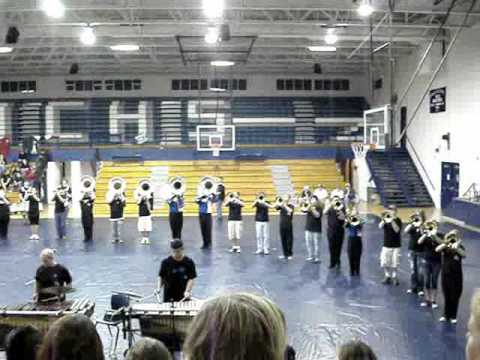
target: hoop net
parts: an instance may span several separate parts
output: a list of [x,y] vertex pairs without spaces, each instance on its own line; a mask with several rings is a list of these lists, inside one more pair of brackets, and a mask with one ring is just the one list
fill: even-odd
[[372,151],[376,149],[376,145],[374,144],[354,143],[352,143],[351,146],[353,152],[355,156],[355,158],[365,158],[368,151]]

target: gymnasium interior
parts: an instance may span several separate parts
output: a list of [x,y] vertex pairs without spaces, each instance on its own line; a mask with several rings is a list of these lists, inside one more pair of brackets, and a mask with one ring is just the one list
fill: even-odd
[[[10,213],[7,238],[0,240],[0,348],[4,347],[5,330],[19,326],[8,314],[15,314],[23,325],[30,323],[17,307],[32,302],[32,291],[43,248],[54,248],[58,262],[67,267],[73,278],[73,290],[66,295],[79,306],[92,305],[88,314],[102,340],[105,359],[123,359],[130,346],[147,333],[129,328],[131,319],[120,321],[111,329],[102,322],[111,307],[112,294],[127,294],[131,302],[146,304],[145,317],[161,301],[155,294],[161,261],[170,255],[169,195],[175,180],[180,182],[184,204],[183,242],[185,254],[195,261],[197,274],[191,296],[201,301],[236,292],[254,293],[271,299],[284,312],[288,342],[299,360],[335,360],[339,345],[351,340],[362,340],[376,352],[378,359],[401,360],[427,359],[474,360],[465,356],[471,297],[479,286],[480,226],[480,148],[478,144],[480,101],[480,3],[476,0],[113,0],[0,0],[0,145],[3,198],[8,198]],[[411,279],[407,233],[403,233],[398,272],[399,286],[385,286],[380,261],[384,232],[379,226],[390,208],[395,207],[405,227],[419,210],[444,234],[456,229],[466,254],[463,264],[463,288],[456,323],[439,322],[445,302],[439,285],[438,309],[421,307],[419,297],[407,293]],[[327,215],[323,216],[318,262],[306,261],[305,221],[301,192],[321,186],[330,192],[348,187],[364,229],[361,276],[349,276],[346,238],[339,269],[328,269]],[[228,206],[220,219],[215,205],[212,214],[212,249],[203,250],[197,198],[206,180],[223,184],[228,195],[235,191],[244,203],[240,254],[229,254]],[[270,208],[270,256],[256,254],[255,203],[261,193],[272,203],[289,194],[295,207],[293,215],[293,259],[282,259],[281,216]],[[134,195],[142,182],[148,183],[154,196],[149,246],[141,243],[137,226],[139,207]],[[112,243],[109,193],[117,180],[121,185],[126,199],[121,243]],[[22,193],[23,183],[35,184],[40,200],[39,240],[32,239]],[[71,199],[64,237],[57,236],[54,198],[62,181],[70,186]],[[92,241],[84,241],[80,205],[87,184],[95,194]],[[46,332],[53,321],[46,316],[32,324]],[[132,327],[143,325],[135,319]]]

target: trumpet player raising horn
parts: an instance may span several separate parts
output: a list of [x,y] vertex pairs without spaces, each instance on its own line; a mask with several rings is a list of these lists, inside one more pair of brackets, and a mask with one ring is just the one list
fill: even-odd
[[424,307],[438,308],[437,299],[438,280],[441,269],[441,262],[442,258],[440,253],[436,251],[438,245],[442,244],[443,234],[438,232],[438,225],[436,221],[431,220],[424,223],[422,227],[422,236],[419,238],[418,243],[423,246],[424,251],[422,264],[425,281],[425,300],[420,305]]
[[319,244],[322,228],[322,218],[323,208],[321,203],[316,195],[312,195],[309,197],[304,199],[301,205],[301,211],[306,214],[305,233],[305,240],[308,254],[306,260],[307,261],[319,262]]
[[280,259],[284,259],[291,260],[293,257],[293,222],[294,206],[291,202],[291,195],[286,195],[285,197],[277,196],[275,204],[275,208],[279,211],[280,215],[280,234],[282,245],[283,255],[279,256]]
[[422,235],[422,227],[425,221],[425,214],[423,210],[416,212],[410,216],[410,221],[405,228],[404,233],[409,234],[409,242],[408,246],[411,275],[411,280],[410,287],[406,292],[410,294],[416,294],[420,296],[424,296],[424,275],[422,269],[421,270],[423,255],[423,244],[419,244],[418,241]]
[[331,269],[335,268],[340,269],[341,263],[341,255],[345,231],[344,227],[346,215],[345,212],[345,207],[343,202],[338,196],[333,196],[331,200],[327,202],[324,210],[324,214],[327,215],[327,219],[328,227],[327,234],[329,246],[330,258],[330,264],[329,268]]
[[257,250],[255,254],[259,255],[263,254],[268,256],[270,254],[269,237],[269,209],[274,207],[270,202],[266,200],[266,195],[262,192],[257,195],[257,197],[252,205],[252,207],[256,208],[255,218],[257,246]]
[[399,265],[401,242],[401,237],[402,221],[397,215],[397,207],[392,205],[389,209],[382,214],[382,218],[378,228],[383,229],[384,237],[383,245],[380,257],[381,266],[384,270],[385,277],[382,283],[387,284],[393,284],[398,287],[399,283],[397,276],[397,269]]
[[228,223],[228,239],[232,242],[232,246],[229,252],[232,253],[241,253],[240,241],[242,228],[242,209],[244,206],[244,202],[240,199],[240,195],[237,191],[229,194],[226,198],[224,205],[229,208]]

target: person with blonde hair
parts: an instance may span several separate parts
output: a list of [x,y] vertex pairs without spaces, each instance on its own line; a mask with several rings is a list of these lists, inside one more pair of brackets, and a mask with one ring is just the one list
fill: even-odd
[[340,346],[337,352],[337,360],[377,360],[377,357],[373,351],[368,345],[361,341],[357,340],[353,340],[346,343]]
[[466,360],[480,360],[480,290],[477,289],[472,298],[471,305],[470,307],[471,311],[470,318],[468,324],[468,328],[466,350]]
[[172,359],[171,355],[165,345],[161,341],[151,338],[142,338],[133,345],[128,351],[126,356],[126,360],[170,360]]
[[287,346],[286,339],[286,325],[283,313],[271,300],[261,296],[245,293],[236,293],[217,297],[206,302],[192,323],[183,348],[186,360],[283,360]]

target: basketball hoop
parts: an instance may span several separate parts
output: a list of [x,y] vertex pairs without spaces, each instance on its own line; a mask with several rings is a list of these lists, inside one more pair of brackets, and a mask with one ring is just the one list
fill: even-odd
[[220,144],[211,144],[212,151],[212,155],[215,157],[219,157],[220,155],[220,151],[222,147],[222,145]]
[[371,150],[375,150],[375,145],[373,144],[356,143],[352,143],[351,146],[353,152],[355,156],[355,158],[365,158],[368,151]]

